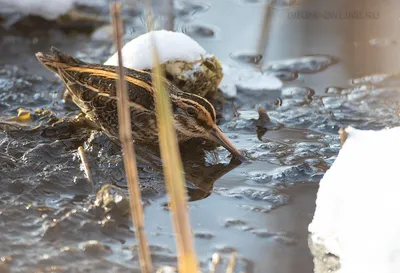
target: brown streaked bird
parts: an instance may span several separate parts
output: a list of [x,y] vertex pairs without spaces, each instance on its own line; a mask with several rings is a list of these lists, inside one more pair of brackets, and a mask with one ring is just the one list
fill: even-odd
[[[89,64],[62,52],[52,46],[52,55],[47,55],[39,52],[35,55],[44,66],[58,75],[62,80],[71,94],[74,102],[86,115],[89,119],[99,125],[110,136],[119,139],[116,86],[116,81],[118,77],[115,66],[109,66],[97,64]],[[201,138],[210,140],[224,147],[242,161],[246,160],[221,131],[216,124],[216,113],[211,103],[201,96],[182,91],[170,82],[164,78],[164,84],[169,94],[173,111],[173,119],[179,143],[194,138]],[[132,126],[132,137],[136,142],[144,144],[153,144],[158,142],[158,138],[154,92],[151,73],[139,70],[125,69],[125,78],[128,92]]]

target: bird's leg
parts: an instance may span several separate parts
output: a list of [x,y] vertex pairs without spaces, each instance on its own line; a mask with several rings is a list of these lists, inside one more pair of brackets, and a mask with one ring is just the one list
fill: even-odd
[[69,103],[73,104],[72,97],[71,93],[67,90],[69,89],[65,89],[63,93],[63,96],[62,97],[65,103]]

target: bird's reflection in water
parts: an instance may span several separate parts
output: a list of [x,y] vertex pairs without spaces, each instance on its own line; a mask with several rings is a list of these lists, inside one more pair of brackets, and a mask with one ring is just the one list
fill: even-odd
[[[185,173],[187,192],[188,190],[189,201],[194,201],[203,199],[209,196],[212,191],[214,183],[221,177],[241,164],[241,160],[232,157],[228,164],[220,163],[216,162],[216,160],[209,160],[208,154],[213,153],[208,150],[216,146],[208,146],[200,140],[192,140],[180,146],[183,168]],[[155,171],[162,172],[162,166],[160,156],[158,150],[154,147],[135,146],[135,147],[138,164],[145,164],[152,167]]]

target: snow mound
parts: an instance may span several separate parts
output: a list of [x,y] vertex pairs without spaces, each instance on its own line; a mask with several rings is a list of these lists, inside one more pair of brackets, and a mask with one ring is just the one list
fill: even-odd
[[[122,50],[122,54],[124,62],[124,66],[128,68],[141,70],[146,69],[150,69],[154,66],[152,61],[153,39],[156,42],[160,60],[161,63],[176,61],[194,62],[199,60],[207,54],[204,48],[203,48],[193,39],[183,33],[163,30],[149,32],[139,36],[126,44]],[[117,53],[116,53],[103,64],[118,66]]]
[[345,143],[333,165],[327,172],[320,183],[316,204],[316,209],[313,220],[309,227],[313,242],[324,245],[329,252],[339,257],[341,266],[338,273],[391,273],[400,272],[400,218],[398,214],[400,210],[400,185],[399,162],[398,158],[400,153],[400,127],[378,131],[362,131],[350,127],[345,130],[348,135]]

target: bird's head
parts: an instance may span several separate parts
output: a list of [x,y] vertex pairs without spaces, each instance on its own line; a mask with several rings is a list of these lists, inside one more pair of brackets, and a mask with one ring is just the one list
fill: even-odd
[[216,113],[214,108],[210,102],[204,98],[200,96],[184,92],[179,92],[171,94],[171,98],[175,125],[177,131],[186,140],[194,138],[202,138],[218,144],[224,147],[236,157],[242,161],[246,161],[246,159],[234,146],[223,133],[216,124]]

